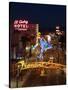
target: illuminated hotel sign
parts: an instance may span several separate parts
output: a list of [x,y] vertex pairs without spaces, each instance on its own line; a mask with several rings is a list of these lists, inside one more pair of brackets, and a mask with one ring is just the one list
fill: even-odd
[[14,26],[15,30],[22,30],[26,31],[28,28],[28,21],[24,20],[15,20],[14,22]]
[[28,21],[26,20],[15,20],[14,23],[14,29],[20,31],[27,31],[29,29],[35,29],[36,25],[35,27],[35,24],[28,24]]

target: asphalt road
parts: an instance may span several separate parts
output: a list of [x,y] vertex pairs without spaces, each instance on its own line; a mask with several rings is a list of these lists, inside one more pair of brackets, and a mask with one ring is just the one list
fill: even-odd
[[[22,71],[20,74],[19,78],[15,78],[12,80],[11,81],[11,87],[29,87],[40,86],[44,86],[57,85],[62,85],[66,84],[66,74],[62,71],[58,69],[57,70],[51,69],[45,69],[43,76],[42,74],[41,76],[41,70],[39,69],[34,69],[27,71]],[[23,73],[25,72],[25,74]]]

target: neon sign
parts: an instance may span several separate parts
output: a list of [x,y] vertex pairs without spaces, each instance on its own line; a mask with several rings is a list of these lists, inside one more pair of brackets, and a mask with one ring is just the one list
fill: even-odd
[[36,25],[34,24],[28,24],[28,21],[26,20],[15,20],[14,23],[14,30],[23,31],[27,31],[29,29],[35,29],[36,27]]
[[26,31],[28,28],[28,21],[24,20],[15,20],[14,22],[14,26],[15,30],[19,30],[20,31],[21,30]]

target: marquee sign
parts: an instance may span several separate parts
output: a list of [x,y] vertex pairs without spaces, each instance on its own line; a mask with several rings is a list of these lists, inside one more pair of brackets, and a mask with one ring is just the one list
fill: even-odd
[[36,24],[28,24],[28,21],[26,20],[15,20],[14,23],[14,29],[20,31],[27,31],[29,29],[35,29],[36,28]]

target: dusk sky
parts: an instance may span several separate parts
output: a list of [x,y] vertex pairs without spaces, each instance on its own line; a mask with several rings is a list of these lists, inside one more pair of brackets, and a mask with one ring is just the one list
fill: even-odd
[[38,23],[40,25],[40,29],[43,30],[45,30],[47,28],[52,28],[56,26],[56,25],[60,25],[64,27],[66,26],[66,6],[60,5],[53,5],[41,4],[37,4],[23,3],[19,3],[11,2],[10,5],[10,10],[9,8],[10,12],[10,16],[9,17],[11,21],[12,19],[12,21],[16,19],[24,19],[29,21],[29,23],[36,23],[34,24]]

